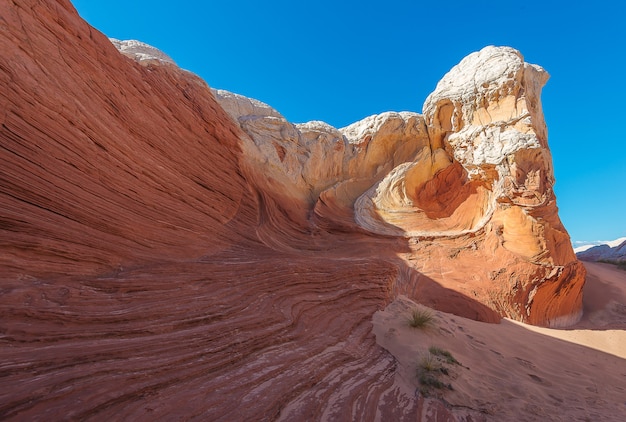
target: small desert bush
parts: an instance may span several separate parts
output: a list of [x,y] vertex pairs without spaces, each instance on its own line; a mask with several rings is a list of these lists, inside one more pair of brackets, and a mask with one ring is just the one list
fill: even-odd
[[439,371],[442,367],[440,362],[430,353],[423,356],[420,360],[418,366],[418,371],[427,372],[435,372]]
[[432,390],[430,389],[435,389],[439,390],[444,389],[448,389],[452,390],[452,386],[449,384],[447,384],[440,380],[437,374],[426,372],[422,372],[418,377],[420,385],[420,391],[424,396],[429,396]]
[[420,391],[424,396],[429,396],[433,389],[440,390],[446,389],[453,390],[452,385],[443,381],[442,377],[449,375],[449,369],[445,366],[450,364],[460,365],[458,361],[454,358],[450,352],[435,346],[431,346],[428,353],[421,358],[417,365],[416,373],[420,386]]
[[598,262],[611,264],[617,266],[617,268],[622,270],[626,270],[626,261],[622,260],[604,259],[599,259]]
[[446,363],[460,365],[460,364],[452,355],[449,351],[440,348],[436,346],[431,346],[429,349],[429,353],[432,355],[440,357],[445,360]]
[[434,316],[432,312],[426,309],[415,308],[417,309],[413,309],[409,318],[408,321],[409,326],[416,328],[428,328],[434,324]]

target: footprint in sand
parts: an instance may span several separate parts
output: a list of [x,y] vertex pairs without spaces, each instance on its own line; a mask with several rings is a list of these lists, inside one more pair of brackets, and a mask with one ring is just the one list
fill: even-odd
[[586,396],[585,401],[587,405],[600,406],[606,405],[607,401],[599,397],[587,397]]
[[554,400],[559,403],[563,403],[564,400],[551,394],[548,394],[548,396]]
[[470,339],[472,344],[474,345],[478,344],[484,346],[486,346],[486,343],[479,340],[477,340],[472,336],[468,334],[466,334],[467,338],[469,338]]
[[553,384],[551,382],[547,381],[540,377],[534,374],[528,374],[533,380],[544,385],[548,387],[551,387]]
[[517,357],[514,358],[519,361],[522,365],[531,369],[535,369],[536,367],[533,363],[527,360]]

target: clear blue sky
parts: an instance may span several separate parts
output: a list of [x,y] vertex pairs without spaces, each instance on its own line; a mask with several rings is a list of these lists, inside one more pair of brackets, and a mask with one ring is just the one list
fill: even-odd
[[422,1],[344,1],[338,0],[292,1],[203,0],[185,1],[72,0],[82,17],[108,36],[121,39],[137,39],[163,50],[180,66],[201,76],[210,86],[236,92],[268,103],[293,122],[323,120],[338,128],[382,111],[421,111],[424,100],[444,74],[468,54],[487,45],[509,45],[521,51],[527,61],[543,66],[551,75],[542,96],[557,179],[556,190],[560,215],[573,240],[610,240],[626,235],[626,30],[626,4],[620,0],[572,1]]

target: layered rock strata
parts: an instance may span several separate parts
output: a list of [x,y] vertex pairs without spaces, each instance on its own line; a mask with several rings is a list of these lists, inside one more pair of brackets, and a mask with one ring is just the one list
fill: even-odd
[[505,316],[538,324],[556,324],[575,319],[579,311],[583,274],[556,213],[551,165],[538,95],[546,74],[511,49],[490,47],[469,57],[444,78],[426,104],[423,113],[385,113],[337,130],[319,121],[294,126],[267,105],[233,94],[211,90],[200,78],[178,68],[168,56],[140,42],[111,41],[82,21],[68,0],[0,2],[0,282],[0,420],[48,419],[351,420],[413,420],[425,412],[445,418],[467,418],[471,409],[450,409],[435,401],[425,401],[396,379],[395,360],[374,342],[370,317],[400,293],[443,310],[491,322]]
[[447,294],[414,280],[397,287],[398,291],[440,309],[490,321],[502,316],[541,325],[561,326],[573,323],[580,317],[585,270],[574,255],[568,235],[558,217],[553,185],[554,177],[540,95],[549,75],[542,68],[525,62],[519,52],[507,47],[488,47],[465,58],[446,75],[426,101],[422,115],[414,113],[385,113],[367,118],[345,128],[336,129],[322,122],[292,125],[274,109],[257,101],[223,91],[213,90],[218,101],[245,133],[241,138],[245,159],[260,180],[272,181],[263,188],[281,195],[303,213],[299,217],[315,227],[350,227],[378,235],[407,239],[412,252],[401,255],[407,265],[451,292]]

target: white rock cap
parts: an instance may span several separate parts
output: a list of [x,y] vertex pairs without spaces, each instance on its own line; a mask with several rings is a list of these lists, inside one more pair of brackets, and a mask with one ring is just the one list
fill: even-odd
[[172,58],[167,55],[160,50],[148,44],[135,40],[120,40],[112,38],[108,38],[118,50],[123,54],[135,60],[141,64],[144,65],[152,63],[157,64],[165,63],[169,64],[176,65]]

